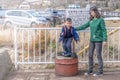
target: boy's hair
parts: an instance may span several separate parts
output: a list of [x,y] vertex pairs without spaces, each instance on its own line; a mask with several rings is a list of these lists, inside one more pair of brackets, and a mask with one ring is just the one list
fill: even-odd
[[70,18],[66,18],[66,20],[64,21],[72,22],[72,19]]

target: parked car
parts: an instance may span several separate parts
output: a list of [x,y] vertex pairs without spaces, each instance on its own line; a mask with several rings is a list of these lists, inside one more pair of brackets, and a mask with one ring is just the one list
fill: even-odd
[[66,10],[57,10],[59,17],[59,18],[63,23],[66,17]]
[[1,8],[0,13],[0,24],[4,24],[5,16],[5,11],[7,10],[2,10]]
[[56,24],[62,24],[64,22],[66,11],[64,10],[48,10],[42,11],[44,10],[41,11],[37,10],[37,14],[38,13],[43,17],[48,18],[46,19],[50,22],[51,26],[56,26]]
[[41,15],[41,16],[46,18],[48,20],[52,20],[52,12],[48,11],[37,11],[37,13]]
[[6,10],[5,16],[6,18],[5,19],[4,26],[9,26],[13,24],[18,25],[24,26],[28,26],[32,27],[36,26],[40,24],[47,24],[48,22],[48,20],[46,18],[42,17],[41,16],[41,15],[36,13],[36,11],[32,10],[8,10],[7,12]]

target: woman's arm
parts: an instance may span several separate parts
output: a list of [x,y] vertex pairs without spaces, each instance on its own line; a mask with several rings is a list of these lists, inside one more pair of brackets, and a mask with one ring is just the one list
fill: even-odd
[[102,18],[100,25],[102,30],[103,40],[103,41],[107,41],[107,33],[105,23],[103,19]]
[[88,22],[81,26],[75,28],[76,31],[83,30],[89,27],[89,20]]

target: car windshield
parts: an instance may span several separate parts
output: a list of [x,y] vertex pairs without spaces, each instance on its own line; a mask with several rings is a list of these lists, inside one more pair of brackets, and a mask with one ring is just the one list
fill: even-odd
[[28,11],[32,16],[36,17],[40,17],[42,16],[38,13],[34,11]]

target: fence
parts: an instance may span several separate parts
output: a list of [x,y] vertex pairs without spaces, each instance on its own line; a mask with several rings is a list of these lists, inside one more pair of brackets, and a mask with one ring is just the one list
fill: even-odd
[[73,23],[73,27],[74,25],[75,27],[81,25],[82,25],[89,20],[89,10],[85,9],[66,9],[66,17],[72,18]]
[[[62,49],[61,44],[58,43],[58,39],[60,31],[60,28],[15,28],[14,31],[14,40],[15,58],[15,65],[17,69],[18,64],[49,64],[54,63],[54,60],[57,55],[58,52],[62,51]],[[118,29],[118,31],[113,34],[112,33],[109,37],[108,35],[108,45],[107,47],[103,47],[103,56],[104,62],[120,62],[120,29]],[[75,52],[78,52],[86,47],[89,43],[89,30],[87,29],[88,30],[83,30],[78,32],[80,36],[81,39],[80,44],[75,44]],[[84,63],[88,61],[88,56],[87,58],[88,52],[88,50],[84,50],[82,54],[78,55],[79,61]],[[115,29],[113,28],[107,28],[108,32],[109,32]]]
[[120,12],[114,12],[106,11],[102,11],[101,14],[105,17],[120,17]]

